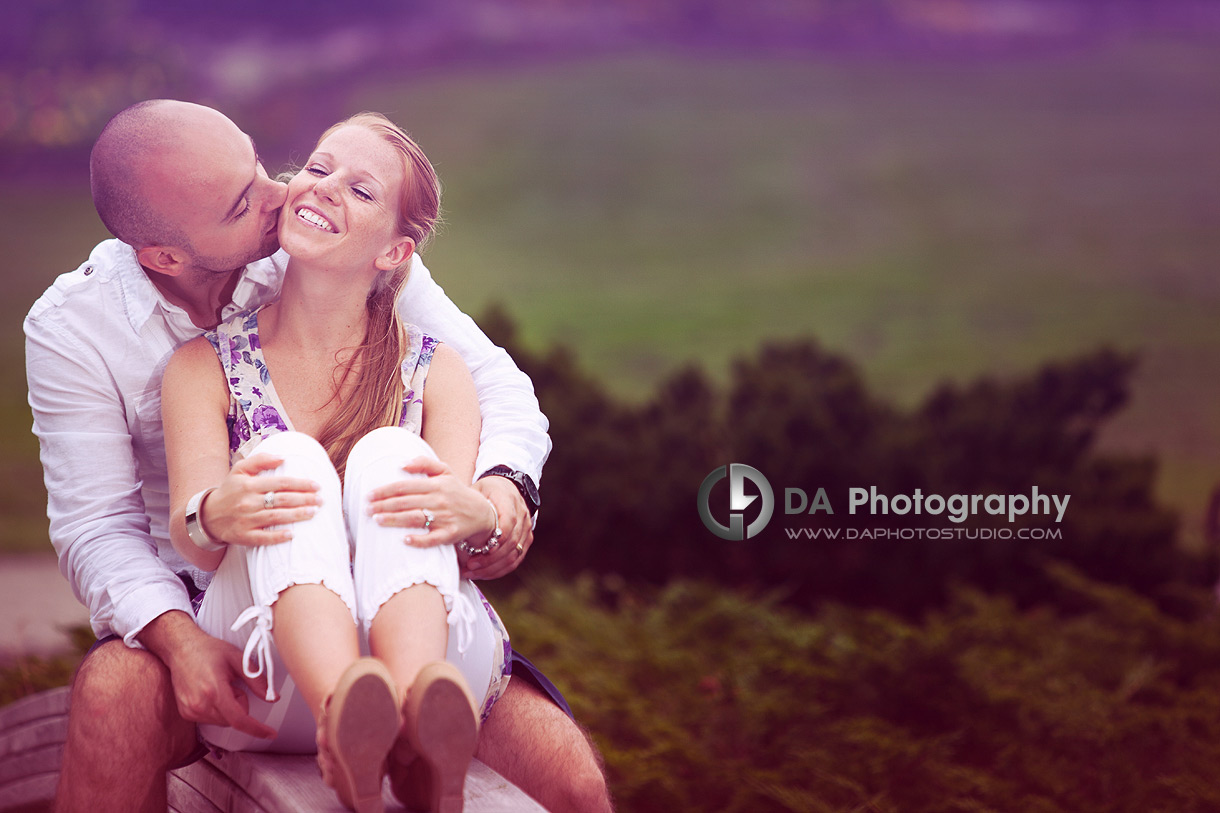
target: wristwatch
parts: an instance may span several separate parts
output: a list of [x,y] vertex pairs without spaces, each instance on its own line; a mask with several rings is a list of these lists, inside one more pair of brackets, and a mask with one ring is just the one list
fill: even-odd
[[189,537],[196,546],[204,551],[213,552],[223,549],[225,545],[213,539],[203,527],[199,517],[200,508],[204,499],[214,489],[205,489],[192,496],[188,501],[185,514],[186,529]]
[[526,473],[512,469],[504,465],[497,465],[484,472],[478,479],[482,479],[489,476],[499,476],[510,480],[518,489],[526,505],[528,514],[532,517],[536,514],[540,506],[540,498],[538,490],[532,478]]

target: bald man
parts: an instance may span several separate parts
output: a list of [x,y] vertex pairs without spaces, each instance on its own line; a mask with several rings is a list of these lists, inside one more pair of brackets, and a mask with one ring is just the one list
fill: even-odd
[[[166,811],[166,770],[200,758],[196,723],[226,724],[261,738],[275,733],[246,714],[246,687],[263,693],[261,680],[244,677],[240,650],[199,630],[192,613],[211,576],[182,561],[168,540],[168,482],[160,417],[160,384],[165,365],[174,349],[235,313],[276,298],[287,257],[278,251],[277,226],[286,188],[266,175],[251,138],[215,109],[158,99],[123,110],[102,131],[91,155],[92,193],[101,220],[117,238],[100,243],[76,271],[60,276],[25,319],[28,385],[46,481],[51,535],[63,572],[87,607],[99,642],[82,663],[73,684],[69,729],[55,809],[60,812]],[[551,444],[529,380],[444,294],[416,256],[400,307],[405,319],[456,348],[471,369],[484,418],[475,486],[497,505],[505,542],[489,553],[462,559],[463,571],[474,578],[495,578],[516,568],[531,543],[538,481]],[[514,652],[512,680],[482,729],[477,756],[552,810],[594,811],[611,809],[598,756],[552,684]]]

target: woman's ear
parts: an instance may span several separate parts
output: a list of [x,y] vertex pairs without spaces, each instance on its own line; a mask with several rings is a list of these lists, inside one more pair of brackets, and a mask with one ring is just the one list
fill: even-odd
[[389,250],[375,260],[375,267],[380,270],[387,271],[401,266],[411,255],[416,247],[413,239],[402,237],[392,244]]
[[168,246],[149,246],[136,250],[138,262],[144,267],[150,270],[170,276],[178,276],[187,269],[186,254],[177,248]]

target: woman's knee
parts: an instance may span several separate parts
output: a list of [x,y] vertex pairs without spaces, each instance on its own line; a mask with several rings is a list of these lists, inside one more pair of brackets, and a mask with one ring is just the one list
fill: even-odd
[[403,471],[403,466],[410,461],[421,456],[436,458],[436,454],[424,440],[408,430],[398,427],[382,427],[367,434],[356,443],[349,455],[346,466],[347,499],[360,501],[350,503],[349,510],[358,509],[368,493],[379,487],[414,476]]
[[389,456],[402,457],[404,462],[422,456],[437,458],[436,454],[432,447],[417,434],[401,427],[381,427],[361,437],[353,447],[349,457],[349,467],[351,459],[377,459]]
[[308,465],[320,465],[331,467],[330,459],[322,445],[312,437],[304,433],[293,431],[286,431],[267,436],[254,447],[251,454],[266,454],[283,458],[286,463],[296,462]]
[[274,470],[264,470],[261,475],[290,477],[315,481],[320,487],[319,495],[324,511],[330,506],[339,506],[341,502],[341,485],[337,474],[326,451],[314,438],[301,432],[289,431],[274,434],[265,438],[253,449],[252,454],[265,454],[281,458],[283,463]]

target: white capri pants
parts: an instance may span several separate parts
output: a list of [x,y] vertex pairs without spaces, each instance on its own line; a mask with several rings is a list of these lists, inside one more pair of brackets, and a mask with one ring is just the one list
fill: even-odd
[[401,469],[407,461],[423,455],[437,457],[421,437],[399,427],[382,427],[363,437],[350,452],[342,495],[339,478],[321,444],[300,432],[282,432],[265,438],[251,453],[269,453],[285,461],[267,474],[312,479],[321,485],[319,510],[311,519],[290,525],[294,537],[288,542],[258,547],[230,546],[206,591],[196,619],[204,631],[244,649],[246,674],[253,677],[266,672],[271,700],[249,695],[250,715],[279,731],[275,740],[261,740],[225,726],[200,725],[203,739],[222,749],[308,753],[316,751],[314,720],[310,709],[293,684],[274,644],[271,607],[283,590],[295,584],[322,584],[339,596],[348,607],[358,628],[362,651],[368,653],[367,632],[381,605],[402,589],[421,583],[434,585],[444,598],[450,626],[446,659],[460,670],[480,703],[493,692],[503,676],[494,668],[497,649],[506,645],[473,583],[459,578],[455,548],[451,545],[419,549],[404,544],[405,529],[380,527],[367,512],[368,494],[377,487],[412,476]]

